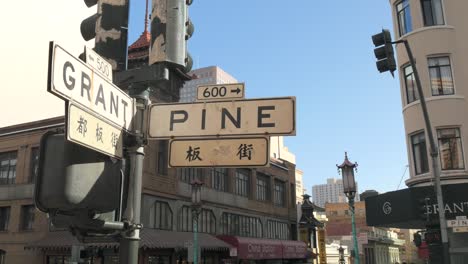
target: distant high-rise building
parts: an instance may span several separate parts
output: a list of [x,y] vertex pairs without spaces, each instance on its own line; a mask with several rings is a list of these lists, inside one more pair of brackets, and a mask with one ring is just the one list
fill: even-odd
[[236,83],[238,82],[237,79],[220,68],[216,66],[208,66],[210,67],[201,68],[193,70],[188,73],[193,79],[189,81],[186,81],[184,85],[180,91],[180,102],[191,102],[196,100],[197,92],[197,86],[200,85],[213,84]]
[[[312,186],[312,192],[313,202],[320,207],[324,207],[326,203],[343,203],[347,202],[346,196],[343,192],[343,184],[341,179],[337,179],[329,178],[326,184],[316,185]],[[359,201],[359,195],[356,194],[355,201]],[[358,185],[356,182],[356,193],[359,193],[357,189]]]

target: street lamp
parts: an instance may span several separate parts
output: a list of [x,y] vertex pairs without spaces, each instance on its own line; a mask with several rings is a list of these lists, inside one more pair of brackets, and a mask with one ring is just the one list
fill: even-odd
[[339,257],[339,262],[337,263],[341,264],[345,264],[346,262],[345,263],[344,252],[344,248],[340,245],[339,249],[338,247]]
[[347,197],[351,213],[352,221],[352,233],[354,244],[355,260],[355,264],[359,264],[360,263],[358,243],[357,239],[355,223],[355,213],[354,200],[356,193],[356,185],[354,176],[354,172],[357,168],[358,164],[357,163],[353,163],[348,160],[347,154],[345,151],[345,158],[344,162],[340,165],[336,165],[339,173],[341,168],[341,172],[344,192]]
[[191,182],[192,189],[191,187],[191,193],[192,195],[191,200],[191,204],[193,224],[193,233],[194,237],[193,250],[193,262],[194,264],[198,264],[199,257],[198,254],[199,253],[198,246],[198,220],[202,205],[201,196],[201,188],[203,184],[200,180],[196,179]]

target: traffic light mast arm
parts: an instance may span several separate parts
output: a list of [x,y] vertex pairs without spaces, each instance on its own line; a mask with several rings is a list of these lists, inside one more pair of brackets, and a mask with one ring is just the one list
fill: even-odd
[[439,152],[434,137],[423,91],[421,83],[417,69],[411,49],[409,44],[407,40],[397,40],[399,41],[389,42],[392,44],[404,43],[414,75],[416,82],[417,90],[419,94],[421,107],[423,114],[426,130],[428,134],[430,146],[430,153],[432,161],[433,174],[435,185],[435,190],[437,201],[439,216],[439,220],[441,232],[443,251],[444,264],[450,264],[449,247],[447,229],[447,223],[445,215],[445,209],[442,192],[440,178],[440,167]]

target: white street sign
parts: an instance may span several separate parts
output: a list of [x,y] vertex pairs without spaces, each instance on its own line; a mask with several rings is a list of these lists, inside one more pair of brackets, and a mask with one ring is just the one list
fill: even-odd
[[231,84],[222,84],[202,85],[197,87],[197,100],[202,101],[206,100],[227,99],[243,99],[245,96],[245,88],[244,83],[235,83]]
[[103,58],[93,50],[85,45],[85,61],[87,65],[91,66],[94,70],[102,75],[108,80],[112,83],[112,65]]
[[50,46],[48,91],[66,100],[74,102],[81,105],[86,109],[105,118],[120,128],[131,130],[131,125],[135,107],[134,100],[112,83],[107,80],[99,74],[96,74],[94,69],[71,55],[61,47],[53,42],[51,42]]
[[172,167],[263,167],[269,165],[269,138],[263,137],[248,137],[244,138],[229,138],[207,139],[179,139],[171,140],[169,146],[169,166]]
[[450,227],[468,227],[468,219],[464,218],[458,218],[460,219],[452,220],[447,220],[447,226]]
[[67,119],[67,138],[68,140],[116,158],[123,158],[123,133],[122,129],[89,112],[79,108],[80,107],[70,103],[68,108]]
[[160,139],[178,137],[212,137],[228,135],[233,136],[262,135],[262,136],[279,135],[295,135],[295,97],[284,97],[280,98],[275,98],[253,99],[229,101],[214,101],[187,103],[157,104],[151,104],[148,117],[148,132],[149,138]]
[[453,230],[454,233],[467,232],[468,232],[468,227],[454,227]]

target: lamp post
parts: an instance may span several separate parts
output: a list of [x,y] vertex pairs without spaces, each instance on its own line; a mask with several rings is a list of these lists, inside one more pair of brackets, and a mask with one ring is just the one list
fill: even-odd
[[352,233],[354,244],[355,260],[355,264],[359,264],[360,260],[358,244],[356,232],[355,221],[355,213],[354,200],[356,192],[356,185],[354,175],[354,171],[357,170],[358,163],[353,163],[348,160],[347,154],[345,151],[345,158],[344,162],[340,165],[336,165],[339,173],[341,169],[342,180],[344,192],[347,197],[351,213],[352,221]]
[[203,184],[203,182],[202,182],[197,179],[196,179],[191,182],[192,189],[191,187],[191,193],[192,195],[191,200],[191,204],[193,224],[193,236],[194,234],[193,241],[194,239],[193,246],[193,262],[194,264],[198,264],[199,257],[198,254],[199,253],[198,246],[198,220],[202,205],[201,196],[201,188]]
[[345,264],[346,262],[345,263],[344,253],[344,249],[340,244],[340,247],[338,249],[339,255],[339,259],[338,263],[341,264]]

